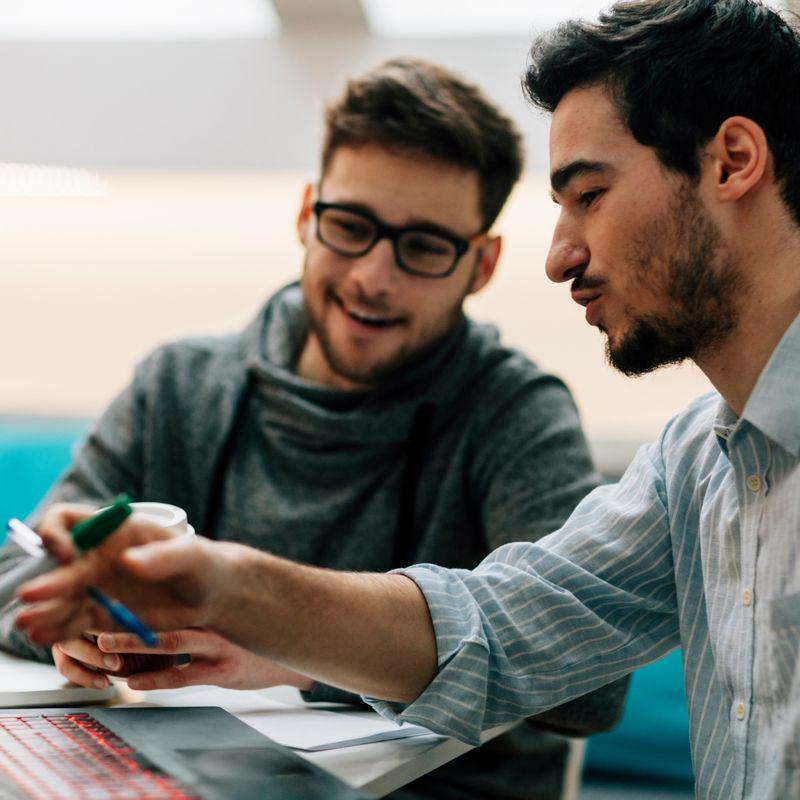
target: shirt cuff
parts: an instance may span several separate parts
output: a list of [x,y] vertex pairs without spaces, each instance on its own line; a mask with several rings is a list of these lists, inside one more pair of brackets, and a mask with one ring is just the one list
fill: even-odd
[[474,746],[480,745],[486,705],[489,648],[478,607],[462,576],[470,573],[465,570],[450,570],[432,565],[418,565],[408,568],[393,570],[394,574],[402,574],[414,581],[423,593],[432,619],[436,641],[438,674],[414,702],[406,706],[365,697],[364,701],[382,715],[400,724],[407,722],[419,725],[438,733],[453,737]]

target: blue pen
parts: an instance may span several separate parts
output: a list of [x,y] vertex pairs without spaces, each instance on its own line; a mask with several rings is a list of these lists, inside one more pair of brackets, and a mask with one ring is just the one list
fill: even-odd
[[138,636],[144,644],[150,647],[155,647],[157,643],[157,638],[153,631],[147,626],[123,604],[113,601],[94,587],[90,587],[86,590],[88,595],[103,608],[120,627]]
[[[71,530],[71,536],[78,551],[86,551],[101,544],[103,540],[120,526],[132,513],[129,498],[123,493],[111,505],[74,526]],[[157,639],[154,633],[124,605],[110,599],[94,587],[89,587],[86,593],[110,615],[112,619],[124,629],[138,636],[145,645],[152,647],[156,645]]]
[[[13,519],[6,524],[12,539],[27,553],[32,557],[2,576],[0,580],[0,606],[12,598],[14,591],[19,585],[59,566],[58,561],[43,549],[41,537],[19,520]],[[88,596],[100,605],[120,627],[138,636],[146,646],[154,647],[157,643],[157,638],[154,632],[123,604],[113,601],[94,587],[88,587],[87,592]],[[96,533],[94,542],[86,535],[93,529],[86,531],[86,524],[82,536],[74,537],[79,550],[87,549],[100,541]],[[127,505],[123,499],[119,505]],[[116,503],[111,509],[120,506]],[[93,526],[96,531],[98,526]]]

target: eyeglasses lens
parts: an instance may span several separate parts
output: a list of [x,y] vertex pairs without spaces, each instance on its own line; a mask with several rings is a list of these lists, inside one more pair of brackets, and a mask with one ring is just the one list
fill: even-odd
[[405,266],[417,273],[433,275],[439,275],[449,271],[457,257],[456,249],[453,243],[437,235],[418,231],[410,231],[399,235],[397,244],[398,256]]
[[[401,267],[416,274],[435,277],[446,274],[451,270],[459,254],[454,243],[435,234],[416,230],[409,230],[398,234],[395,246],[395,253]],[[375,224],[369,219],[357,213],[335,208],[326,208],[318,217],[318,234],[321,241],[341,254],[356,257],[363,255],[373,246],[378,235]]]
[[372,245],[376,232],[375,225],[368,219],[357,214],[339,209],[327,208],[319,217],[319,235],[324,242],[345,254],[360,255]]

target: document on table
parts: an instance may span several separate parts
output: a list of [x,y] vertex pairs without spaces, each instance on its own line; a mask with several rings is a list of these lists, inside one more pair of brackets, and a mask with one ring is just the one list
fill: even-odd
[[206,686],[199,686],[178,690],[151,691],[147,693],[147,704],[170,706],[219,706],[233,714],[252,727],[280,744],[294,749],[312,752],[349,747],[369,743],[424,735],[435,736],[432,732],[419,726],[407,725],[400,726],[370,710],[324,710],[297,704],[284,703],[258,691],[239,691]]

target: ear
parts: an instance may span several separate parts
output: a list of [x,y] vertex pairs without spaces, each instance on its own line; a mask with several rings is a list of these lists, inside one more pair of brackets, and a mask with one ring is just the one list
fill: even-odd
[[483,289],[493,276],[500,254],[502,247],[502,239],[499,235],[495,237],[487,237],[486,243],[480,246],[478,263],[473,275],[472,282],[467,293],[473,294],[478,292]]
[[734,202],[743,197],[759,183],[767,170],[769,155],[769,149],[763,128],[748,117],[736,116],[725,120],[714,137],[707,146],[706,151],[713,161],[715,189],[717,197],[721,202]]
[[313,207],[316,197],[316,192],[313,184],[307,183],[304,188],[303,196],[296,224],[298,236],[303,246],[307,246],[307,238],[313,212]]

